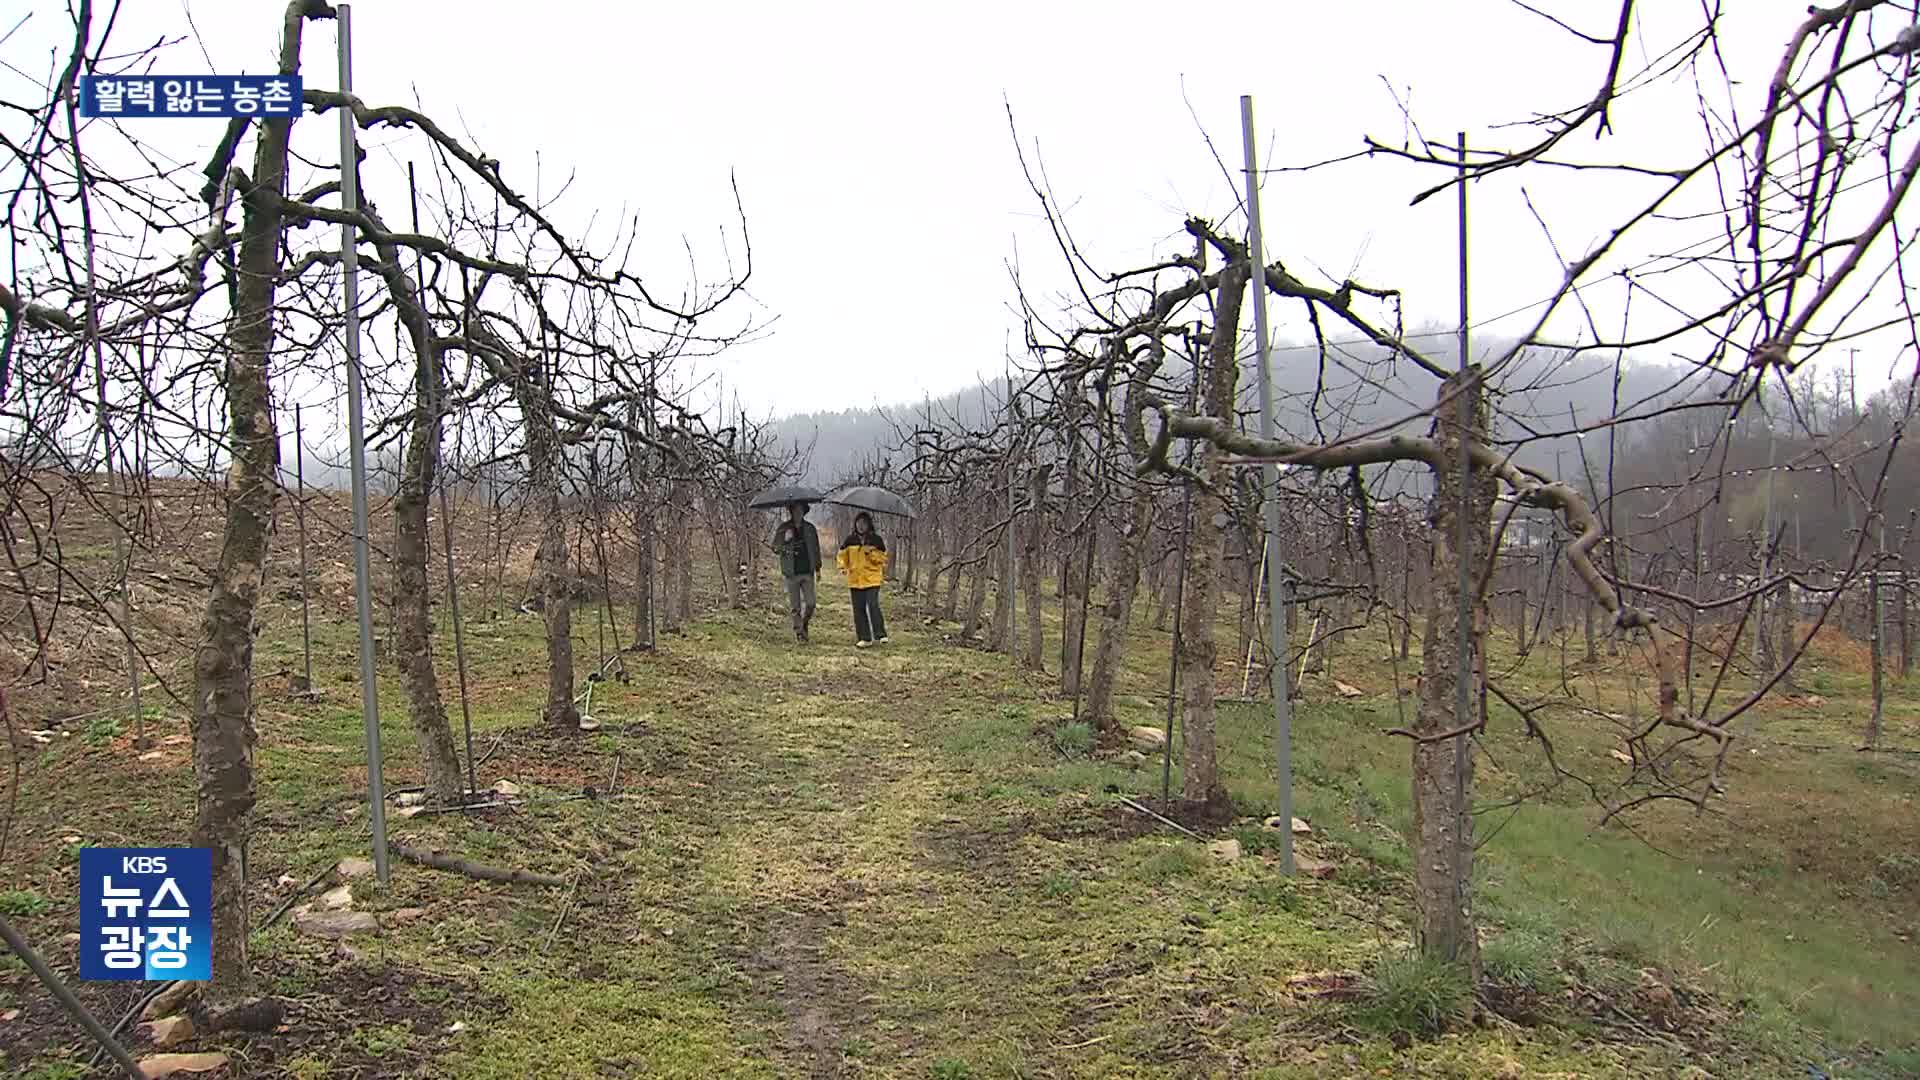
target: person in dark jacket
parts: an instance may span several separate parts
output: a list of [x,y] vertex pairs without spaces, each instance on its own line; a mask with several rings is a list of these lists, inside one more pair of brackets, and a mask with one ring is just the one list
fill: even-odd
[[884,541],[874,528],[871,516],[863,511],[855,516],[852,533],[843,541],[837,559],[838,566],[847,576],[851,591],[856,635],[856,647],[864,648],[876,643],[885,645],[889,640],[879,602],[879,594],[889,556]]
[[798,642],[808,642],[810,621],[816,609],[816,578],[821,568],[821,556],[819,536],[815,526],[806,520],[807,504],[794,503],[788,505],[788,518],[779,525],[774,535],[773,546],[779,557],[788,597],[793,630]]

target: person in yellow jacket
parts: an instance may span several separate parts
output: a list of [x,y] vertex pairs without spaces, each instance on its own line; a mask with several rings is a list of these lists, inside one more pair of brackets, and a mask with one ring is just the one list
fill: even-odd
[[875,643],[884,644],[889,641],[879,601],[879,594],[889,556],[884,541],[874,528],[871,516],[863,511],[855,516],[852,533],[843,541],[837,556],[837,566],[847,577],[851,592],[857,648],[865,648]]

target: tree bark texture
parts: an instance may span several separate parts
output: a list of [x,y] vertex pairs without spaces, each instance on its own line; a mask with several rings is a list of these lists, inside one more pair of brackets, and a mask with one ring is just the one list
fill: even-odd
[[[1470,802],[1473,771],[1473,744],[1467,736],[1439,737],[1471,726],[1476,718],[1458,714],[1460,630],[1458,615],[1460,561],[1464,559],[1474,582],[1482,577],[1491,549],[1491,515],[1497,481],[1486,469],[1474,468],[1469,487],[1469,549],[1460,551],[1461,480],[1457,463],[1461,435],[1454,392],[1462,376],[1444,382],[1433,428],[1447,465],[1437,470],[1428,518],[1432,557],[1412,760],[1413,844],[1417,915],[1416,940],[1424,957],[1464,966],[1478,985],[1480,954],[1470,891],[1473,860],[1473,827]],[[1475,678],[1490,612],[1483,593],[1472,598],[1468,678]],[[1473,430],[1468,436],[1478,441],[1484,438],[1485,400],[1477,368],[1469,372]]]
[[[1227,488],[1226,452],[1210,441],[1203,445],[1197,469],[1210,485],[1194,493],[1181,621],[1180,678],[1185,700],[1184,718],[1183,799],[1211,810],[1224,810],[1230,802],[1219,770],[1216,743],[1215,672],[1218,646],[1217,631],[1229,512],[1221,493]],[[1213,333],[1207,360],[1204,407],[1210,415],[1231,426],[1235,412],[1238,369],[1237,350],[1239,315],[1250,271],[1243,258],[1221,270]]]
[[[242,196],[243,219],[225,345],[225,380],[231,453],[226,480],[226,516],[223,539],[195,655],[192,730],[196,807],[190,843],[211,851],[212,993],[218,999],[238,999],[250,986],[246,860],[256,788],[253,761],[256,740],[252,678],[256,609],[264,584],[277,489],[278,447],[269,365],[274,338],[275,283],[279,276],[291,118],[262,118],[254,151],[252,191]],[[297,74],[307,2],[295,0],[285,8],[278,71],[285,76]]]
[[[1155,507],[1153,490],[1135,477],[1123,480],[1122,511],[1125,517],[1100,590],[1102,601],[1097,610],[1100,623],[1083,715],[1097,732],[1112,733],[1119,731],[1113,703],[1119,672],[1124,662],[1134,605],[1139,593],[1143,556],[1151,531]],[[1143,398],[1158,370],[1160,357],[1157,336],[1148,358],[1138,364],[1129,379],[1122,414],[1122,427],[1132,461],[1146,460],[1150,445],[1143,418]]]
[[1049,463],[1034,467],[1029,476],[1029,505],[1025,527],[1025,546],[1020,570],[1025,601],[1027,629],[1023,662],[1029,670],[1045,672],[1043,615],[1043,587],[1042,570],[1044,566],[1045,518],[1041,511],[1053,467]]

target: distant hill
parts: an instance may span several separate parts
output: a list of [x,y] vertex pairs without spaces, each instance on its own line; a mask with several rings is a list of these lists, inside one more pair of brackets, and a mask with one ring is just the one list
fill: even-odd
[[[1296,344],[1277,349],[1272,356],[1277,423],[1287,435],[1324,439],[1350,436],[1393,424],[1432,406],[1439,382],[1427,372],[1375,345],[1329,345],[1324,364],[1317,346]],[[804,483],[832,485],[872,456],[892,451],[900,440],[894,425],[908,431],[925,412],[937,417],[956,415],[965,423],[978,424],[987,413],[982,397],[996,409],[1006,396],[1005,380],[996,378],[981,388],[896,406],[792,414],[772,421],[773,432],[787,445],[808,451]],[[1542,351],[1531,352],[1496,378],[1496,436],[1518,440],[1603,419],[1614,412],[1614,359],[1598,354],[1569,355]],[[1680,400],[1674,387],[1683,374],[1669,365],[1630,360],[1621,365],[1618,398],[1622,411],[1646,413],[1657,404]],[[1521,463],[1552,470],[1557,453],[1570,470],[1581,447],[1572,437],[1531,441],[1517,455]],[[1258,431],[1257,384],[1253,361],[1246,359],[1241,380],[1241,410],[1248,428]],[[1428,357],[1450,369],[1458,363],[1451,331],[1419,335]],[[1178,366],[1165,373],[1163,391],[1182,397],[1191,376]],[[1422,415],[1401,429],[1424,432],[1430,421]],[[1695,381],[1685,388],[1695,395],[1721,390]],[[1475,353],[1492,356],[1505,346],[1490,342]]]

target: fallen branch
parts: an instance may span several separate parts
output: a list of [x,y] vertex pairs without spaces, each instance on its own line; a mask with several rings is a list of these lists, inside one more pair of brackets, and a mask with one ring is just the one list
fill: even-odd
[[1133,809],[1149,816],[1195,839],[1205,840],[1201,835],[1191,829],[1177,822],[1126,796],[1120,796],[1119,801]]
[[482,880],[510,883],[525,883],[556,887],[569,885],[568,878],[516,869],[502,869],[476,863],[437,851],[420,849],[397,843],[391,845],[391,851],[403,859],[421,865],[460,874]]
[[559,914],[549,932],[541,949],[542,956],[549,950],[565,922],[574,904],[584,871],[578,871],[573,875],[571,888]]

